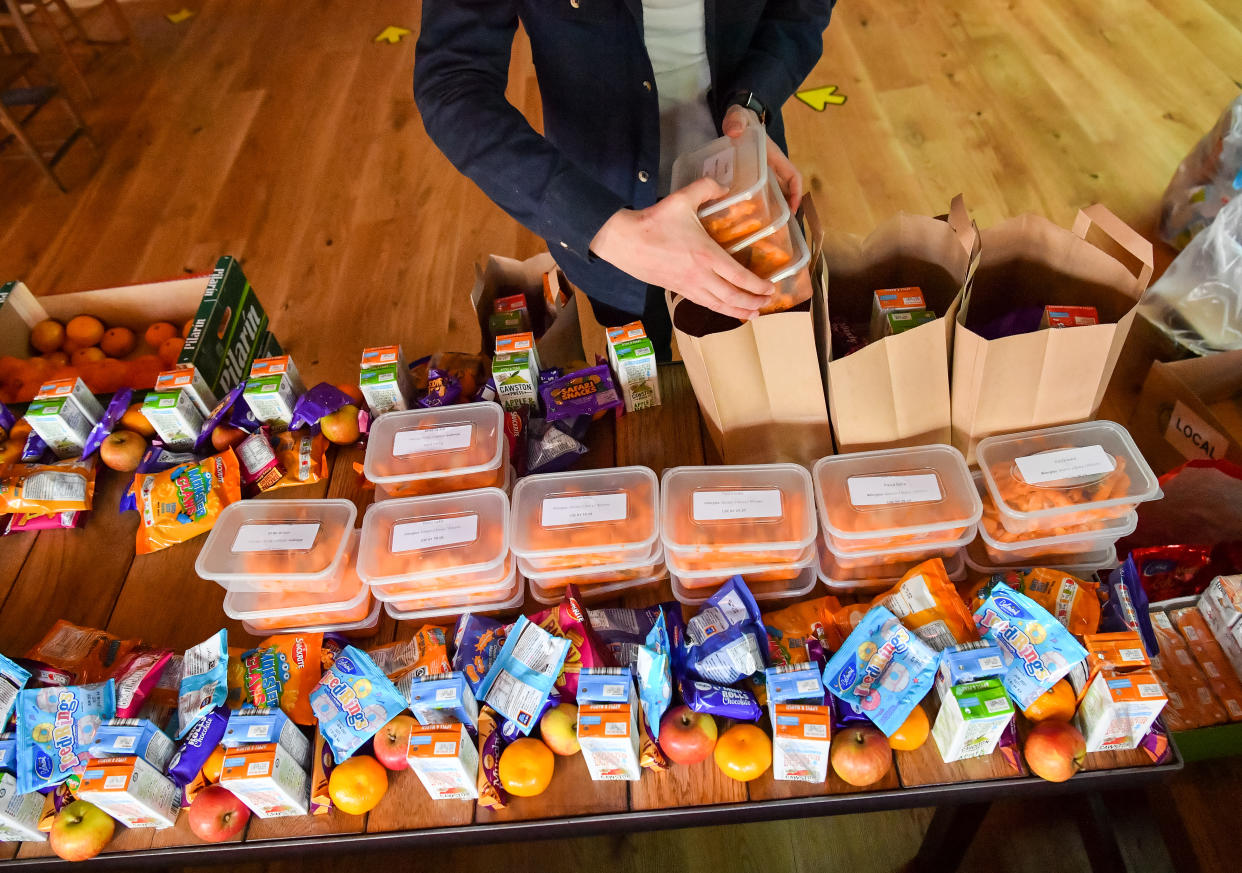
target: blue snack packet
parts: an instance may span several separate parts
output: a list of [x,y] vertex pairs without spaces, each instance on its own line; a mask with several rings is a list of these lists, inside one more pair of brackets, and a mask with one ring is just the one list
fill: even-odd
[[503,647],[508,630],[508,626],[489,618],[467,613],[458,618],[453,643],[454,652],[451,663],[454,670],[463,673],[473,693],[478,697],[480,685]]
[[15,708],[18,692],[23,689],[31,677],[29,671],[0,654],[0,732],[4,731]]
[[[502,719],[497,732],[505,744],[529,733],[529,728],[524,728],[520,722],[509,719]],[[558,692],[554,689],[548,696],[533,719],[533,724],[538,724],[544,714],[561,703],[561,698]]]
[[370,739],[394,717],[407,708],[407,702],[402,694],[366,653],[351,645],[343,649],[312,691],[310,697],[311,708],[319,722],[320,730],[337,764],[342,763]]
[[509,721],[515,722],[524,735],[528,735],[544,709],[569,652],[570,640],[552,634],[530,621],[524,616],[520,616],[509,632],[502,649],[475,692],[477,697]]
[[661,718],[671,702],[672,688],[670,661],[670,645],[664,615],[660,609],[657,619],[642,645],[638,647],[633,672],[636,676],[638,693],[647,724],[653,737],[658,740]]
[[1108,596],[1101,609],[1100,630],[1106,632],[1135,631],[1139,633],[1149,656],[1159,655],[1159,647],[1150,621],[1148,596],[1141,579],[1141,573],[1131,553],[1121,567],[1112,570],[1103,586]]
[[17,748],[16,736],[13,732],[0,735],[0,773],[8,773],[15,776]]
[[212,710],[224,704],[228,697],[228,670],[227,631],[223,628],[206,641],[187,650],[184,655],[178,698],[178,739],[184,738],[198,722]]
[[600,643],[607,649],[612,662],[620,666],[635,668],[638,648],[643,645],[657,618],[663,611],[660,605],[634,610],[622,607],[587,610],[588,621]]
[[115,714],[115,682],[110,679],[102,684],[21,690],[17,699],[18,791],[22,794],[58,785],[79,770],[88,760],[88,751],[100,726]]
[[763,670],[767,665],[768,642],[758,607],[741,576],[734,576],[712,595],[696,616],[685,624],[685,653],[687,671],[706,681],[722,685],[729,685]]
[[884,606],[876,606],[867,612],[826,666],[823,677],[824,684],[833,695],[861,711],[887,736],[896,731],[933,686],[940,655],[910,631]]
[[222,705],[217,707],[200,719],[179,744],[168,765],[167,774],[178,787],[184,788],[196,777],[212,753],[221,742],[225,734],[230,716],[230,711],[227,706]]
[[748,690],[718,685],[684,677],[679,683],[679,690],[685,704],[693,711],[741,721],[756,721],[761,717],[762,711],[753,693]]
[[21,456],[21,461],[29,463],[42,463],[54,461],[55,457],[48,446],[38,434],[32,431],[26,439]]
[[1038,603],[1001,582],[991,586],[987,597],[974,613],[974,621],[981,636],[999,645],[1007,667],[1001,679],[1006,691],[1019,707],[1025,709],[1069,672],[1073,666],[1087,657],[1087,652],[1061,623]]

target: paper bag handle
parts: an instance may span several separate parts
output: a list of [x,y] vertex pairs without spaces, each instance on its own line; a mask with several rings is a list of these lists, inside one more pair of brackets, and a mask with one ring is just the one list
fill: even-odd
[[1090,228],[1094,225],[1112,241],[1141,264],[1136,279],[1140,294],[1146,289],[1152,277],[1154,266],[1154,252],[1151,242],[1139,234],[1102,204],[1097,203],[1078,211],[1071,231],[1085,241]]
[[960,193],[952,199],[949,212],[946,217],[947,222],[958,238],[968,255],[973,254],[978,235],[978,230],[964,203],[964,195]]

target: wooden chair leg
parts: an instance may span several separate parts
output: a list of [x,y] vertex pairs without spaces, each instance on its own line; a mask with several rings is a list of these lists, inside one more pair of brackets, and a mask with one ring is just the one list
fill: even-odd
[[44,172],[63,193],[67,190],[55,173],[52,168],[43,157],[37,146],[18,122],[4,105],[0,103],[0,125],[8,129],[31,159],[37,163]]
[[34,54],[40,54],[40,47],[33,37],[20,7],[21,0],[5,0],[8,15],[13,28],[17,31],[28,51]]
[[[50,0],[59,10],[75,33],[78,39],[84,44],[89,43],[90,39],[87,33],[74,12],[68,5],[66,0]],[[49,0],[34,0],[36,5],[45,4]]]
[[[48,29],[70,68],[89,100],[93,100],[95,96],[87,80],[83,69],[74,54],[61,29],[41,0],[35,0],[33,7],[42,24]],[[20,0],[14,1],[20,4]]]
[[122,39],[127,45],[136,58],[141,59],[142,55],[139,44],[136,39],[131,23],[120,5],[119,0],[103,0],[103,4],[107,9]]
[[74,101],[66,92],[64,88],[57,83],[57,95],[64,105],[67,113],[75,125],[75,132],[80,130],[94,152],[98,155],[99,149],[99,144],[90,128],[86,123],[79,109]]

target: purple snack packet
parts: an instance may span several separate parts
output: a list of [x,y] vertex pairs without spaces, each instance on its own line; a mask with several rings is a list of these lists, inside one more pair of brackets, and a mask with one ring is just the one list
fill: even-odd
[[29,463],[49,463],[56,459],[47,445],[38,434],[32,431],[28,436],[22,451],[21,461]]
[[545,384],[561,378],[564,374],[563,368],[559,367],[551,367],[540,370],[538,377],[538,384],[541,386]]
[[436,368],[429,368],[427,374],[428,385],[426,394],[417,400],[418,406],[424,408],[434,408],[452,405],[456,403],[461,399],[462,389],[459,381],[449,372]]
[[490,375],[487,380],[477,389],[472,399],[473,402],[496,402],[498,395],[494,380]]
[[589,451],[588,447],[559,427],[560,422],[548,422],[542,419],[530,418],[527,428],[527,444],[526,473],[533,474],[560,472],[566,470],[581,456]]
[[6,434],[10,432],[17,421],[17,418],[4,402],[0,402],[0,427]]
[[997,749],[1014,770],[1021,772],[1023,768],[1022,755],[1018,741],[1018,736],[1015,719],[1011,718],[1002,733],[997,745]]
[[133,391],[128,388],[124,388],[114,393],[99,422],[95,424],[85,442],[80,458],[85,459],[95,452],[102,444],[105,438],[113,431],[128,408],[131,402]]
[[244,397],[239,397],[234,404],[229,414],[229,424],[240,429],[250,432],[257,430],[262,424],[253,414]]
[[196,777],[209,757],[224,737],[229,719],[230,711],[226,705],[221,705],[210,711],[198,721],[178,746],[171,759],[167,768],[167,774],[178,787],[184,788]]
[[761,717],[762,711],[753,693],[747,690],[690,679],[682,679],[679,683],[680,693],[686,705],[693,711],[743,721],[756,721]]
[[304,393],[295,403],[289,430],[296,430],[307,426],[314,433],[319,432],[319,420],[325,416],[334,413],[348,405],[358,403],[354,399],[331,383],[321,382]]
[[1172,749],[1167,730],[1161,718],[1157,718],[1148,731],[1139,742],[1139,748],[1143,749],[1149,756],[1154,764],[1164,764],[1172,759]]
[[1140,634],[1148,654],[1154,656],[1159,654],[1159,646],[1150,621],[1148,595],[1142,583],[1142,575],[1132,553],[1126,559],[1122,566],[1112,570],[1101,590],[1108,595],[1101,608],[1100,631],[1105,632],[1135,631]]
[[837,730],[843,729],[852,724],[870,724],[871,720],[861,709],[848,702],[829,693],[829,704],[832,708],[833,728]]
[[232,411],[236,403],[240,402],[241,395],[244,390],[246,382],[243,380],[226,394],[211,411],[195,441],[194,448],[196,452],[204,452],[209,446],[212,433],[225,419]]
[[549,422],[580,416],[593,416],[597,413],[621,406],[622,402],[614,385],[609,367],[605,364],[590,367],[567,374],[558,379],[540,385],[539,394],[545,408],[545,417]]
[[[479,747],[480,770],[484,780],[495,795],[495,802],[485,802],[481,795],[480,803],[488,808],[504,807],[512,799],[503,787],[499,775],[499,760],[508,742],[503,735],[499,725],[502,718],[488,707],[482,707],[480,714],[480,733],[482,737]],[[480,783],[481,794],[484,786]]]

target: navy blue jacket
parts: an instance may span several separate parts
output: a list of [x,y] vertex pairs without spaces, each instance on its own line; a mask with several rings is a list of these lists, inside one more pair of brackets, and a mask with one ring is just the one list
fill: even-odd
[[[452,163],[515,219],[544,238],[568,278],[592,297],[624,311],[641,314],[648,286],[590,253],[588,245],[604,222],[620,208],[641,209],[656,203],[660,148],[658,104],[654,76],[644,43],[641,0],[424,0],[414,73],[414,95],[427,132]],[[734,94],[750,90],[769,111],[768,133],[784,147],[780,108],[812,69],[822,52],[822,36],[835,0],[706,0],[706,42],[712,85],[709,101],[718,126]],[[544,136],[536,132],[505,96],[512,43],[519,19],[529,36],[543,106]]]

